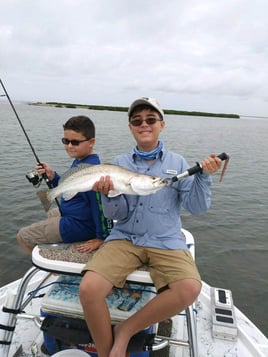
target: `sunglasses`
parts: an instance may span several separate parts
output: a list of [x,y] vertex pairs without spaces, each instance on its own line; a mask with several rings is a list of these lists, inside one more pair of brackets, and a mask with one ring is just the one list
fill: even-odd
[[89,140],[90,139],[78,140],[71,140],[64,138],[61,139],[61,140],[64,145],[69,145],[71,142],[72,146],[79,146],[80,144],[81,143]]
[[145,120],[146,124],[151,125],[155,124],[158,121],[162,121],[162,119],[151,117],[152,118],[148,118],[144,120],[140,119],[135,119],[130,121],[130,124],[134,126],[138,126],[142,125]]

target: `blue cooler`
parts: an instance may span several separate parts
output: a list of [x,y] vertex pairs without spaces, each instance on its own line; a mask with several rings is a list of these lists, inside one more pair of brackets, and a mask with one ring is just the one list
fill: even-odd
[[[80,349],[88,353],[93,357],[98,357],[94,343],[88,343],[90,339],[79,298],[79,285],[81,280],[81,276],[60,275],[41,302],[41,316],[45,317],[41,328],[44,332],[44,346],[50,355],[65,349],[76,348]],[[123,321],[137,311],[155,296],[155,291],[152,287],[148,287],[137,284],[130,283],[121,289],[114,288],[110,295],[106,299],[110,312],[112,325]],[[149,357],[149,352],[132,353],[128,354],[129,357]],[[144,334],[149,334],[153,332],[153,326],[140,333]]]

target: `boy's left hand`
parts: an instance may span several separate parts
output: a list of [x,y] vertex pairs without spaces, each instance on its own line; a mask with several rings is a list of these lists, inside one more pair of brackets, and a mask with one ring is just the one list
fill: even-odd
[[91,239],[77,246],[77,251],[81,253],[90,253],[99,248],[99,247],[103,242],[103,240],[96,238],[95,239]]
[[216,172],[220,169],[222,162],[223,161],[219,158],[218,158],[216,154],[211,154],[210,156],[204,159],[201,163],[202,168],[204,172],[208,174],[212,174]]

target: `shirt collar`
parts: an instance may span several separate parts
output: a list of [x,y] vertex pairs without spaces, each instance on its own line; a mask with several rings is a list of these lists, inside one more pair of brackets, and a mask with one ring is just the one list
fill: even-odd
[[[163,147],[161,151],[157,154],[156,159],[156,160],[159,159],[162,161],[163,161],[166,151],[166,150],[163,144]],[[139,156],[138,158],[138,154],[137,156],[133,150],[132,150],[131,154],[132,158],[132,161],[135,162],[137,160],[142,160]]]

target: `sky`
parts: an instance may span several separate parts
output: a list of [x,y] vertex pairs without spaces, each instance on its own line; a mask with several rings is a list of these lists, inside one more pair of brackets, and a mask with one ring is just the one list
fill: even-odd
[[85,104],[129,106],[132,101],[143,96],[156,98],[164,109],[226,113],[268,117],[268,0],[165,0],[22,0],[0,0],[0,77],[12,99],[16,100],[45,102],[50,101]]

